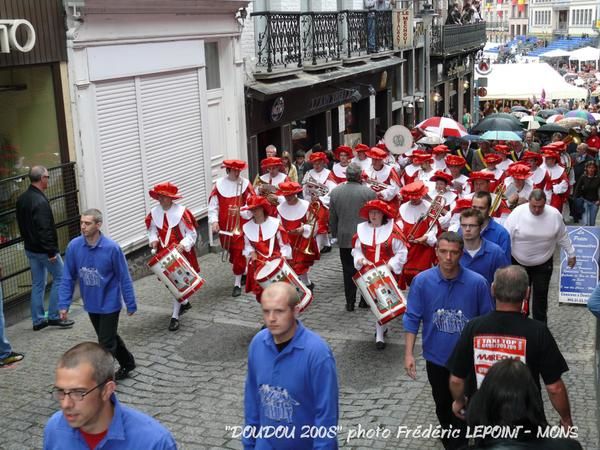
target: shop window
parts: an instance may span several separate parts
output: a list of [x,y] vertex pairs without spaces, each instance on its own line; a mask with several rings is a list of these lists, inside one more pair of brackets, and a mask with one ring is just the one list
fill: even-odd
[[0,103],[2,107],[0,111],[0,179],[27,173],[29,168],[34,165],[39,164],[49,167],[57,166],[61,162],[53,77],[50,66],[27,66],[29,67],[4,69],[0,69]]
[[207,90],[219,89],[221,88],[220,71],[219,63],[220,65],[219,55],[218,42],[206,42],[205,45],[206,73]]

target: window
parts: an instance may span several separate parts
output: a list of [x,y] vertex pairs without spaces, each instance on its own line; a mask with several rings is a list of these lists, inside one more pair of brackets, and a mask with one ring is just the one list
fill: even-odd
[[206,73],[207,90],[217,89],[221,88],[219,60],[218,42],[206,42],[205,45]]

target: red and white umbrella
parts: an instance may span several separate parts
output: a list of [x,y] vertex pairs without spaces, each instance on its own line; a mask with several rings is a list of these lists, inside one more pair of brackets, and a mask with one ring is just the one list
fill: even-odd
[[462,137],[468,134],[467,130],[461,125],[452,119],[444,117],[430,117],[417,125],[415,127],[432,134],[435,134],[441,137]]
[[557,114],[550,116],[546,121],[546,123],[555,123],[563,119],[565,117],[561,114]]

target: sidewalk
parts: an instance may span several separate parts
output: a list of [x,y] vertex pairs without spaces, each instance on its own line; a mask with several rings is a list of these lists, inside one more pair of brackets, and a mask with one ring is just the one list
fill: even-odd
[[[232,427],[243,426],[243,390],[246,371],[247,345],[261,326],[260,310],[253,296],[231,297],[230,265],[221,263],[218,255],[208,254],[199,259],[206,284],[192,300],[193,308],[182,318],[180,331],[174,333],[167,331],[171,310],[171,298],[166,288],[151,276],[134,282],[138,300],[138,313],[131,317],[121,315],[120,334],[136,358],[138,367],[131,378],[120,383],[118,389],[119,400],[157,418],[171,430],[181,449],[241,448],[240,439],[232,436]],[[336,249],[323,257],[311,276],[316,285],[315,299],[303,318],[305,324],[323,336],[330,344],[337,360],[340,389],[340,443],[342,448],[442,449],[437,440],[396,438],[398,427],[405,426],[409,429],[437,424],[422,357],[417,358],[417,381],[410,380],[405,374],[403,366],[404,343],[401,320],[391,322],[385,351],[376,351],[374,344],[374,318],[368,310],[358,309],[351,313],[345,311],[341,267]],[[44,423],[59,406],[50,397],[54,366],[62,353],[76,343],[96,338],[88,318],[79,306],[73,306],[71,317],[77,321],[71,330],[46,329],[33,333],[30,320],[23,320],[6,330],[15,351],[27,353],[24,361],[9,368],[0,369],[0,396],[2,400],[0,449],[18,449],[41,448]],[[595,319],[584,307],[557,305],[557,266],[551,286],[549,325],[571,369],[564,377],[571,401],[575,425],[579,426],[579,440],[585,449],[598,449],[598,431],[596,427],[596,394],[594,382]],[[558,424],[558,418],[544,393],[547,417],[551,424]],[[360,430],[366,434],[363,439],[347,439]]]

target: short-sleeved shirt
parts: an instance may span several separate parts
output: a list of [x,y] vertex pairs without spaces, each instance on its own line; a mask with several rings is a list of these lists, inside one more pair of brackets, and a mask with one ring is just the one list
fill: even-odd
[[448,368],[453,375],[466,380],[465,387],[465,394],[468,398],[477,390],[490,367],[496,362],[508,358],[519,359],[527,365],[536,383],[540,388],[540,374],[546,386],[558,381],[563,373],[569,370],[566,362],[560,351],[554,338],[544,323],[528,318],[517,312],[495,311],[473,319],[465,327],[448,363]]

